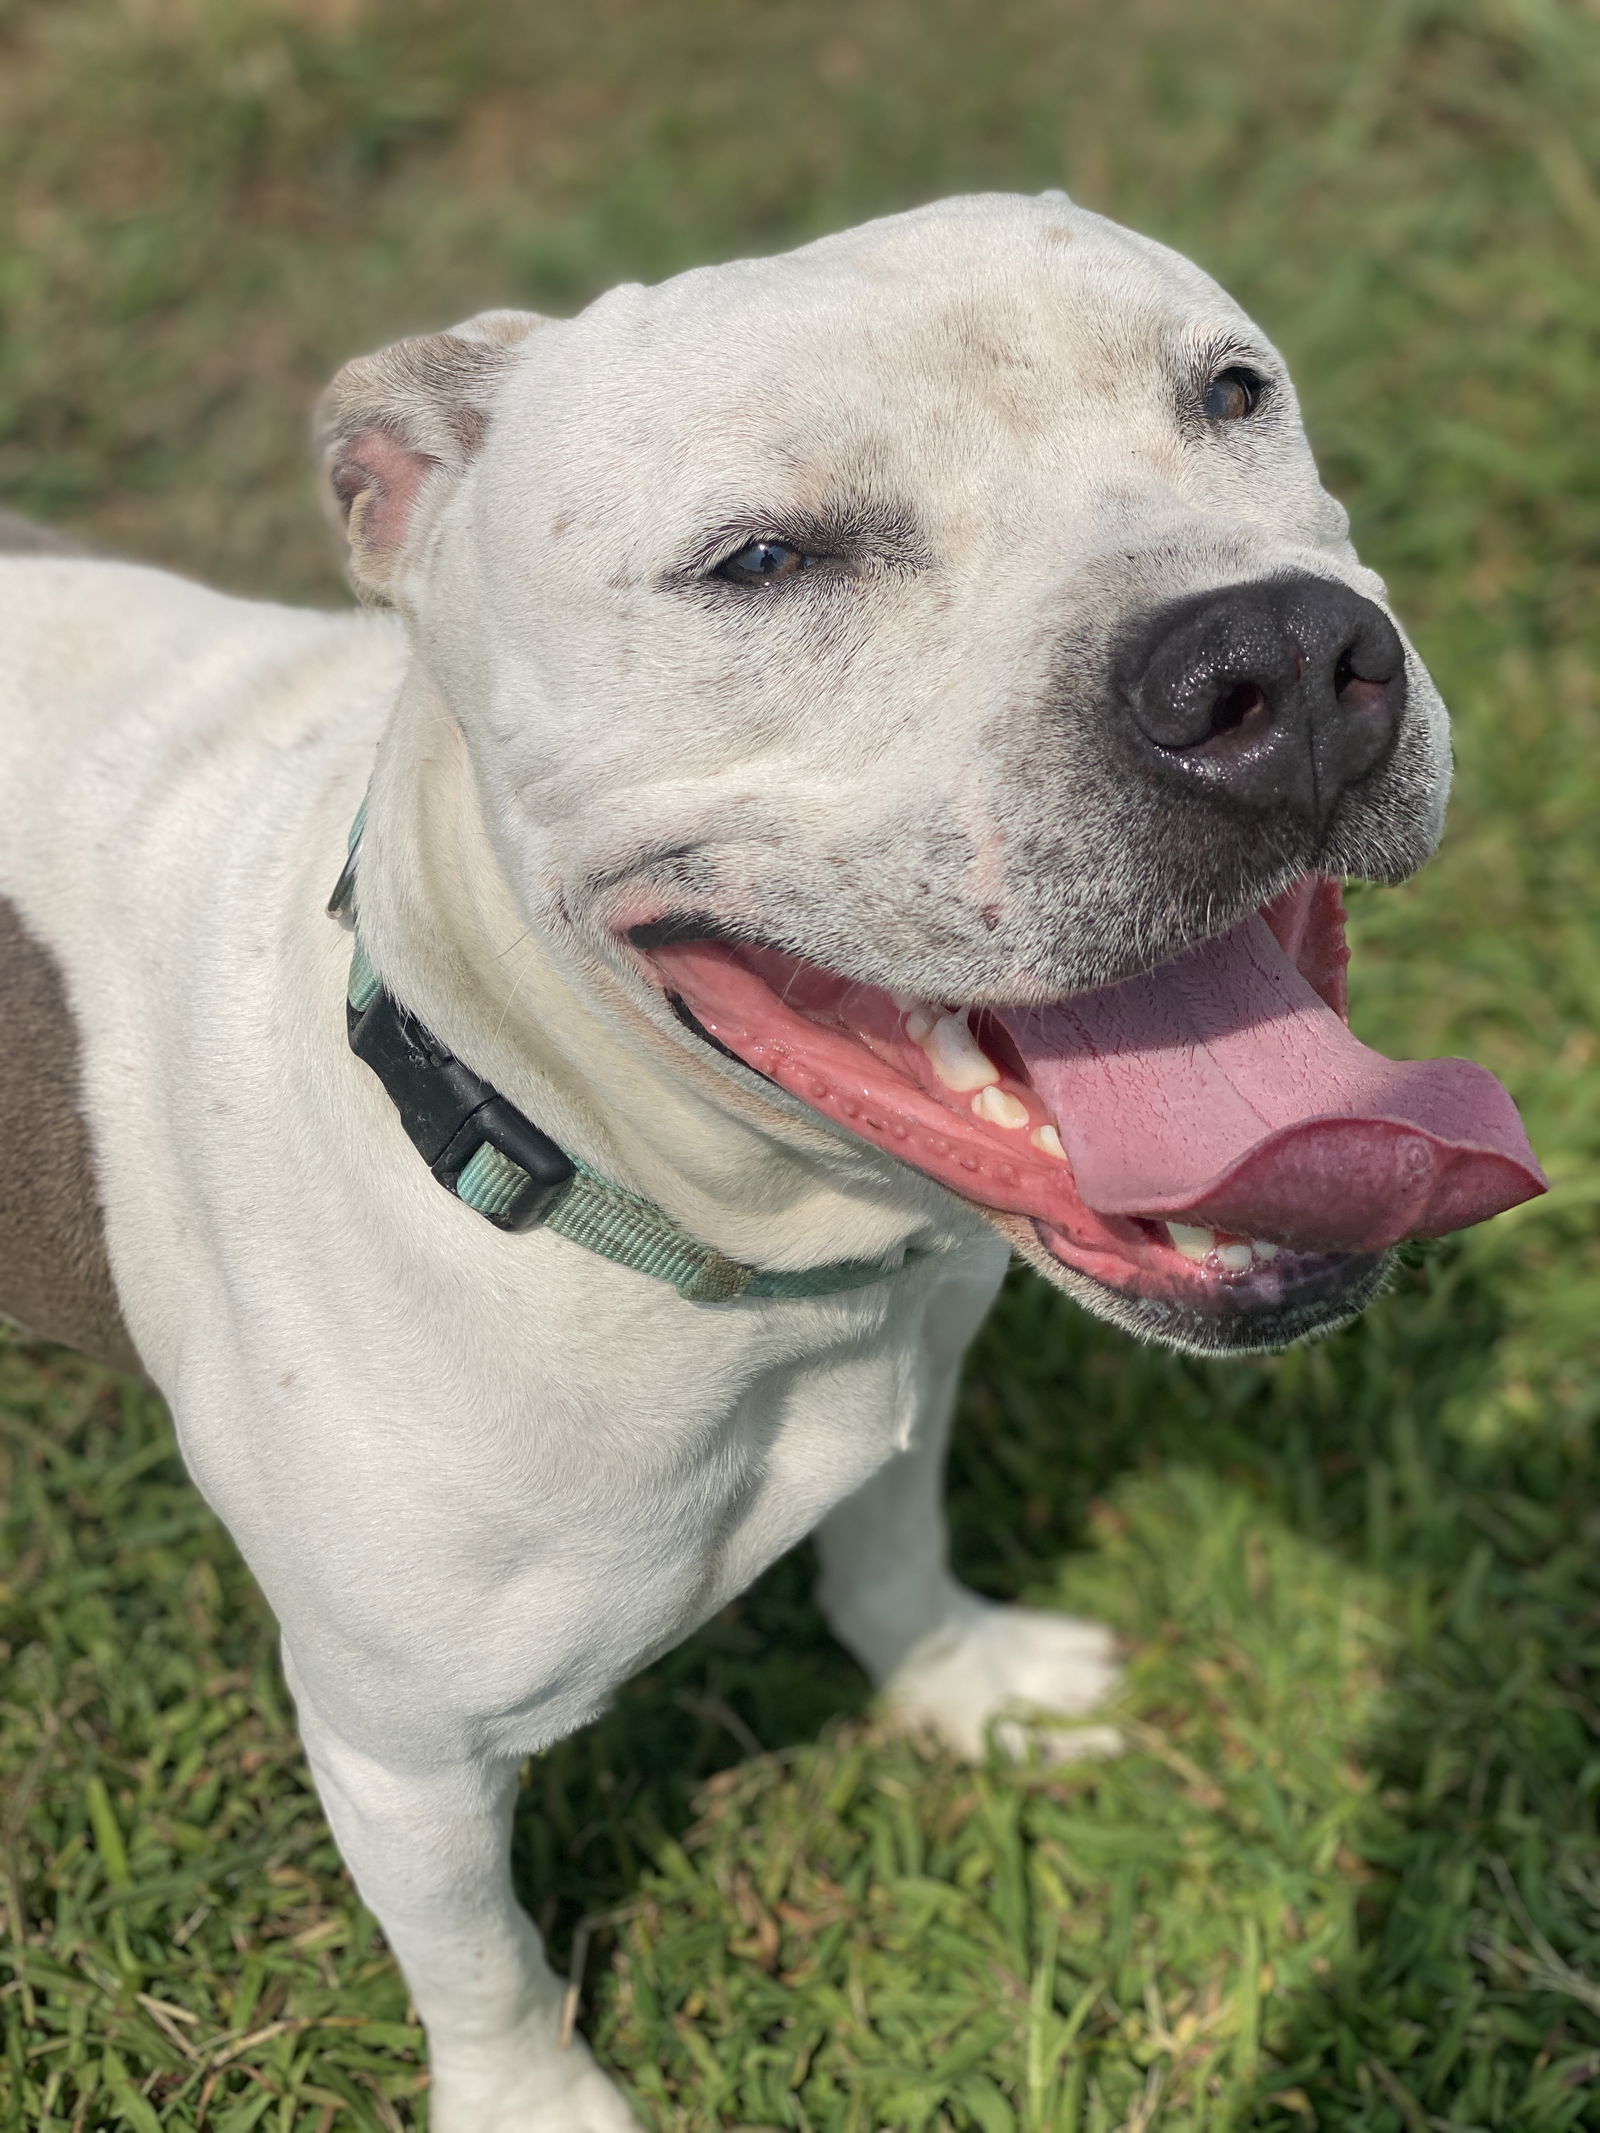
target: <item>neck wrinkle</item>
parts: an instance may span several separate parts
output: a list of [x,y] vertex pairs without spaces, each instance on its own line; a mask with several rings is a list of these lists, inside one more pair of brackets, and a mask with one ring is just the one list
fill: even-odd
[[788,1267],[889,1255],[909,1242],[944,1244],[987,1229],[976,1209],[965,1223],[941,1188],[802,1119],[775,1133],[757,1096],[729,1084],[715,1065],[684,1050],[662,1005],[658,1022],[611,969],[559,920],[529,925],[497,858],[465,736],[442,696],[413,662],[377,755],[357,885],[362,937],[383,981],[447,1046],[572,1154],[602,1176],[657,1203],[692,1236],[750,1264]]

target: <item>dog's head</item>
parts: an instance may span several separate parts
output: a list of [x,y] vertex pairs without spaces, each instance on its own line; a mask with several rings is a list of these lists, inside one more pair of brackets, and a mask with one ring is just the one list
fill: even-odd
[[886,220],[786,255],[614,291],[568,323],[499,312],[349,365],[323,403],[322,442],[359,589],[398,607],[468,742],[496,847],[530,922],[576,932],[678,1012],[683,1041],[740,1083],[761,1074],[778,1132],[802,1104],[976,1202],[1063,1285],[1119,1321],[1194,1348],[1266,1346],[1344,1318],[1373,1292],[1388,1245],[1473,1220],[1538,1188],[1509,1101],[1463,1062],[1403,1070],[1366,1052],[1344,1030],[1341,877],[1397,881],[1428,857],[1441,827],[1450,764],[1445,710],[1319,482],[1282,358],[1205,274],[1167,250],[1052,196],[967,198]]

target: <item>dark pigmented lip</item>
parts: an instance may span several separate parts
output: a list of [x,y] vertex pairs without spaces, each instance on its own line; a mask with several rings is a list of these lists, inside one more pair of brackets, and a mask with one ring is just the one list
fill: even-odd
[[677,1020],[703,1044],[737,1065],[744,1066],[745,1062],[738,1055],[703,1026],[679,994],[668,992],[666,996],[668,1005]]
[[1275,1296],[1222,1286],[1199,1298],[1154,1289],[1138,1291],[1100,1281],[1076,1268],[1052,1250],[1045,1225],[1033,1225],[1038,1248],[1051,1262],[1049,1270],[1079,1301],[1127,1333],[1191,1354],[1215,1358],[1276,1352],[1296,1342],[1330,1333],[1358,1317],[1388,1284],[1395,1254],[1306,1254],[1288,1271]]
[[721,922],[705,914],[668,912],[656,917],[629,925],[623,929],[624,937],[635,950],[647,955],[660,948],[700,941],[708,941],[776,948],[775,944]]

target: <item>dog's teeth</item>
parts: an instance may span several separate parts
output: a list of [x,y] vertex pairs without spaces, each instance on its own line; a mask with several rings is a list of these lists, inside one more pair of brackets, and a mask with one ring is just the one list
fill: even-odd
[[955,1012],[941,1015],[924,1037],[915,1039],[927,1053],[939,1080],[952,1091],[969,1094],[1000,1081],[999,1071],[982,1050],[973,1036],[964,1013]]
[[921,1003],[915,1003],[906,1011],[905,1024],[907,1033],[918,1046],[924,1046],[939,1017],[940,1011]]
[[1196,1264],[1203,1264],[1214,1257],[1216,1265],[1225,1272],[1239,1273],[1247,1271],[1254,1265],[1269,1263],[1279,1255],[1281,1247],[1268,1241],[1233,1239],[1222,1243],[1212,1227],[1167,1221],[1164,1225],[1174,1247],[1187,1259]]
[[988,1085],[973,1097],[971,1107],[974,1115],[991,1124],[1016,1131],[1028,1125],[1029,1117],[1026,1105],[1015,1096],[993,1085]]
[[1055,1124],[1047,1124],[1034,1130],[1030,1135],[1031,1145],[1040,1152],[1057,1160],[1066,1161],[1067,1157]]

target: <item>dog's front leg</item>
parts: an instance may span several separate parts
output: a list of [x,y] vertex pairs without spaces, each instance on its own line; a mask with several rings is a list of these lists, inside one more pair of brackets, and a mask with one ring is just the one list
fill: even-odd
[[466,1758],[439,1766],[411,1768],[354,1749],[312,1698],[286,1650],[285,1664],[310,1765],[334,1835],[361,1895],[384,1929],[428,2034],[432,2074],[431,2123],[435,2133],[639,2133],[639,2123],[579,2036],[560,2042],[562,1986],[545,1959],[537,1932],[513,1895],[509,1870],[510,1825],[518,1786],[516,1761]]
[[[997,1282],[992,1278],[943,1285],[930,1308],[915,1420],[909,1445],[824,1518],[815,1535],[822,1567],[816,1597],[834,1632],[865,1668],[892,1713],[910,1727],[933,1734],[965,1757],[981,1758],[990,1725],[1007,1752],[1020,1753],[1029,1737],[1025,1713],[1078,1718],[1100,1705],[1119,1678],[1111,1633],[1096,1623],[984,1599],[962,1587],[950,1573],[943,1501],[945,1460],[962,1356],[991,1302]],[[1059,1756],[1109,1752],[1119,1744],[1114,1729],[1104,1724],[1039,1736],[1046,1752]]]

